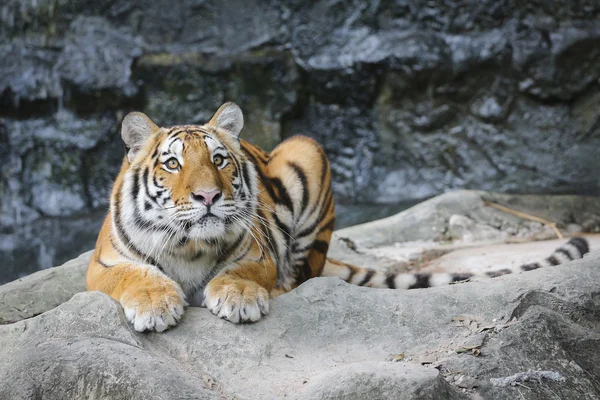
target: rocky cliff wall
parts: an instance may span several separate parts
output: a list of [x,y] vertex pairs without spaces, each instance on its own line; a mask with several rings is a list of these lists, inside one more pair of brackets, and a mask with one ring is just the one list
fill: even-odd
[[[600,139],[600,3],[593,1],[544,0],[540,1],[493,0],[475,1],[281,1],[113,0],[6,0],[0,8],[0,230],[10,251],[26,239],[20,227],[33,221],[50,221],[51,228],[28,228],[61,237],[59,225],[77,216],[85,216],[73,224],[97,229],[99,218],[87,216],[94,210],[106,208],[110,184],[118,169],[123,152],[118,132],[119,121],[129,110],[142,110],[161,124],[205,122],[222,102],[233,99],[243,107],[247,122],[243,136],[268,148],[292,134],[307,133],[322,143],[332,159],[336,199],[348,202],[389,203],[431,196],[450,188],[475,188],[499,191],[597,193]],[[57,249],[40,250],[32,258],[55,260]]]

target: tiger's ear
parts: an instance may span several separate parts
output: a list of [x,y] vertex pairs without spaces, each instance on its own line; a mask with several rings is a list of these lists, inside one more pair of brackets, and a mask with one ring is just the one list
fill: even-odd
[[229,102],[222,105],[213,116],[207,125],[226,130],[238,138],[244,124],[243,114],[239,106],[232,102]]
[[132,162],[134,158],[141,149],[146,139],[153,133],[160,128],[146,115],[140,112],[133,112],[126,115],[122,123],[121,132],[122,139],[129,150],[127,155],[129,162]]

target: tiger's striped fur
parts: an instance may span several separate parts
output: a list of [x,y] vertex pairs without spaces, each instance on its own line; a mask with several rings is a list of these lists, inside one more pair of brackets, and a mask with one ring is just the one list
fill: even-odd
[[322,276],[333,276],[338,277],[351,284],[376,288],[405,289],[413,289],[443,286],[452,283],[470,280],[481,280],[524,271],[529,271],[544,267],[558,265],[573,260],[581,258],[589,251],[589,245],[586,239],[582,237],[574,237],[558,248],[547,258],[538,262],[520,265],[513,268],[500,269],[478,275],[471,273],[406,273],[388,274],[368,269],[361,268],[334,260],[328,258]]
[[101,290],[121,302],[127,317],[137,330],[163,330],[176,323],[183,313],[186,300],[193,305],[205,305],[213,313],[232,322],[256,321],[269,310],[268,298],[291,289],[322,272],[334,224],[334,206],[330,185],[331,175],[328,160],[321,147],[310,138],[299,136],[288,139],[268,153],[238,137],[243,125],[243,114],[235,104],[227,103],[220,108],[208,124],[200,126],[179,126],[161,129],[142,113],[131,113],[123,120],[122,135],[129,150],[113,188],[110,209],[98,238],[95,252],[87,272],[87,285],[89,290]]
[[[88,289],[103,291],[122,303],[127,318],[138,331],[151,330],[162,331],[176,324],[183,314],[185,304],[205,306],[214,314],[235,323],[257,320],[269,312],[269,298],[288,291],[310,278],[318,276],[338,276],[351,283],[373,287],[410,288],[434,286],[468,278],[472,276],[409,274],[387,275],[326,259],[335,219],[329,162],[322,148],[310,138],[298,136],[286,140],[269,153],[239,138],[243,125],[243,116],[236,104],[228,103],[222,106],[207,124],[160,128],[142,113],[130,113],[123,121],[122,136],[128,150],[111,194],[110,209],[99,235],[86,277]],[[585,249],[572,243],[582,256]],[[569,248],[565,254],[577,257]]]

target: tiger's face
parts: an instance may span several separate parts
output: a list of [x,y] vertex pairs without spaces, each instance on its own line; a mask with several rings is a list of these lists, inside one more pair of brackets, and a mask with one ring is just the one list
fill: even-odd
[[134,212],[138,217],[140,231],[145,227],[161,233],[167,241],[175,240],[181,243],[190,240],[215,242],[222,238],[234,236],[246,226],[245,222],[252,211],[256,194],[254,169],[245,158],[240,146],[238,136],[243,124],[242,113],[236,105],[229,103],[221,107],[208,124],[196,126],[192,125],[159,128],[145,115],[138,113],[129,114],[123,122],[122,137],[129,148],[128,159],[131,164],[125,178],[130,181]]

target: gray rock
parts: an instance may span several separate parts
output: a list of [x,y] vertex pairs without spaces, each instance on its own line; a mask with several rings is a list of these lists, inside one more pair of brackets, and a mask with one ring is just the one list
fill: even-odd
[[[452,239],[452,235],[458,235],[458,221],[468,222],[468,229],[464,229],[460,235],[475,231],[471,229],[478,224],[479,229],[485,229],[485,237],[489,233],[497,231],[497,239],[501,240],[507,236],[533,236],[540,233],[545,234],[546,230],[542,224],[532,222],[486,205],[484,201],[488,201],[556,223],[559,228],[566,229],[568,224],[574,223],[583,226],[585,230],[592,231],[598,228],[600,219],[600,200],[592,197],[564,195],[560,196],[528,195],[509,195],[478,191],[459,190],[446,193],[426,201],[390,217],[336,231],[331,249],[333,257],[343,258],[348,240],[360,247],[373,248],[404,242],[417,241],[436,241]],[[477,240],[486,239],[479,233]],[[451,221],[453,215],[461,215],[455,218]]]
[[[117,398],[301,398],[364,398],[369,392],[376,398],[423,398],[464,399],[463,389],[486,398],[542,398],[553,393],[564,399],[594,398],[600,394],[595,382],[600,378],[596,348],[600,345],[598,310],[600,257],[596,254],[582,260],[564,265],[496,279],[432,289],[404,291],[380,290],[350,286],[335,278],[314,278],[295,290],[272,301],[272,314],[255,324],[234,325],[214,317],[206,309],[189,308],[179,326],[162,334],[137,334],[129,327],[118,304],[103,294],[92,292],[78,294],[69,301],[43,314],[0,327],[0,371],[5,378],[0,385],[0,398],[29,398],[43,392],[47,399],[72,399],[96,395]],[[565,381],[528,382],[527,387],[498,387],[491,384],[489,379],[506,377],[529,370],[552,371],[564,377]],[[484,336],[452,322],[452,318],[465,315],[481,324],[513,322]],[[453,377],[458,372],[481,385],[468,390],[453,385]],[[454,352],[458,344],[475,342],[481,346],[481,355]],[[436,367],[424,367],[414,363],[426,353]],[[400,362],[386,362],[391,354],[405,353]]]
[[137,93],[138,88],[131,80],[132,73],[131,69],[134,58],[141,56],[144,45],[141,40],[119,31],[110,25],[104,18],[94,17],[78,17],[72,23],[61,53],[57,61],[56,69],[62,78],[79,91],[94,93],[100,91],[107,90],[130,97]]
[[449,384],[441,377],[437,370],[416,365],[384,362],[365,362],[363,363],[356,363],[333,369],[332,371],[321,374],[308,385],[300,399],[337,399],[341,400],[350,399],[354,400],[371,399],[375,400],[384,399],[424,399],[463,399],[467,398],[451,388]]
[[49,399],[109,398],[114,399],[163,399],[172,398],[205,399],[217,398],[217,394],[208,392],[204,387],[200,374],[186,373],[176,362],[158,358],[145,351],[141,342],[127,326],[123,313],[118,304],[107,296],[96,293],[88,293],[77,295],[67,303],[68,307],[59,307],[38,317],[0,328],[0,354],[6,361],[0,367],[3,379],[0,385],[0,398],[28,399],[40,396]]
[[492,240],[499,241],[507,237],[506,233],[499,230],[488,225],[479,224],[470,218],[463,215],[455,214],[448,219],[448,229],[447,234],[450,239],[455,240],[463,240],[472,242],[478,240]]
[[87,252],[61,266],[44,270],[24,278],[0,286],[0,324],[8,324],[33,317],[43,313],[67,301],[75,294],[86,290],[85,285],[85,274],[92,252]]

